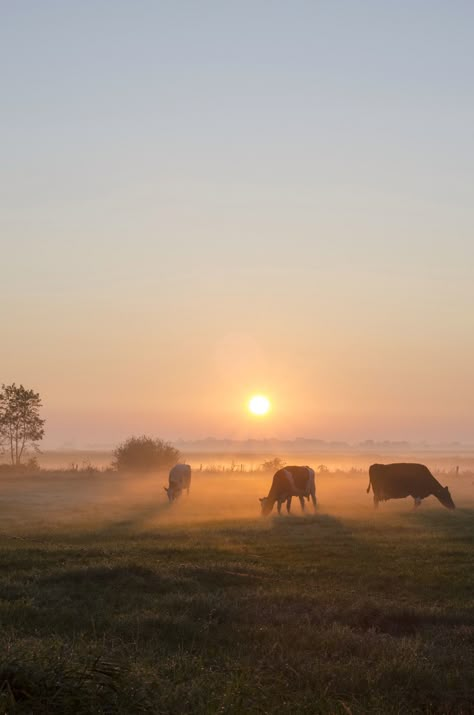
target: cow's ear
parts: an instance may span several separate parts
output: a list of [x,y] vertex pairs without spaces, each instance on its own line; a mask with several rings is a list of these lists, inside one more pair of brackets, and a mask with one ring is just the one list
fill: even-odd
[[168,488],[164,487],[164,489],[167,493],[168,492]]
[[260,503],[261,502],[264,502],[265,500],[265,498],[259,498]]

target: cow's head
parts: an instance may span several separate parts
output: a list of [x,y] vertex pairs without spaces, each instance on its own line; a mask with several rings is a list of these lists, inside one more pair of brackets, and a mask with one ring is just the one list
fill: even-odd
[[451,510],[455,509],[455,505],[452,499],[451,495],[447,486],[442,488],[440,492],[437,496],[442,505]]
[[182,491],[180,488],[176,487],[163,487],[166,492],[170,503],[177,499],[181,495]]
[[259,500],[261,504],[261,512],[262,516],[265,516],[271,513],[273,507],[273,503],[267,498],[269,497],[265,497],[263,498],[259,498]]

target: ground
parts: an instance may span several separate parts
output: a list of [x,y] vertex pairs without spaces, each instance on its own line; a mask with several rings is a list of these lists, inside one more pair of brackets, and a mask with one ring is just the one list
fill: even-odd
[[355,714],[378,713],[474,713],[474,502],[472,481],[449,485],[459,509],[449,513],[432,498],[415,513],[408,500],[386,504],[374,513],[366,491],[367,475],[319,478],[319,513],[302,516],[296,502],[293,516],[260,518],[257,498],[267,492],[271,476],[195,476],[190,497],[168,506],[162,480],[52,474],[48,476],[2,478],[2,522],[0,528],[0,713],[328,713]]

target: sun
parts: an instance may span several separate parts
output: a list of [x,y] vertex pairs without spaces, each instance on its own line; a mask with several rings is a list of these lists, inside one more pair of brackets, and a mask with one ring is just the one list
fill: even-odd
[[254,395],[249,401],[248,405],[249,411],[253,414],[257,416],[262,416],[266,415],[269,411],[271,406],[269,399],[263,395]]

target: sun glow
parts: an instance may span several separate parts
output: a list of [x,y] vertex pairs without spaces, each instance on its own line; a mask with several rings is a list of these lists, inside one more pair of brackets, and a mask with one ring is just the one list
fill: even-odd
[[270,402],[268,398],[262,395],[254,395],[250,400],[248,404],[249,411],[253,414],[259,416],[264,416],[269,412],[270,408]]

